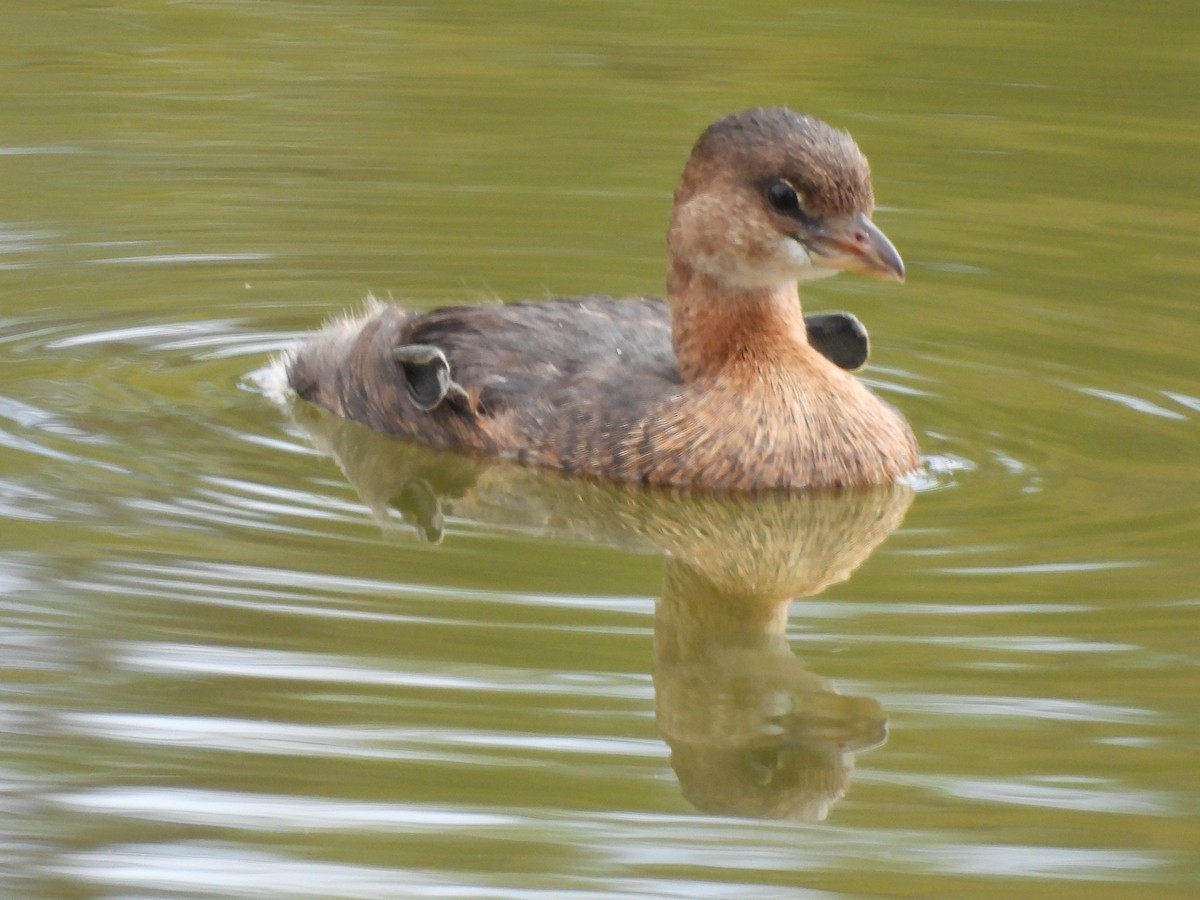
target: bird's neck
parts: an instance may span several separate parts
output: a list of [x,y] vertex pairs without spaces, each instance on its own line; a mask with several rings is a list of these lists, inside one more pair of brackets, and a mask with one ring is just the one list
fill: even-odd
[[685,382],[746,368],[758,369],[787,360],[794,361],[812,355],[795,282],[760,288],[735,288],[674,261],[668,273],[667,296],[671,311],[673,342],[679,374]]

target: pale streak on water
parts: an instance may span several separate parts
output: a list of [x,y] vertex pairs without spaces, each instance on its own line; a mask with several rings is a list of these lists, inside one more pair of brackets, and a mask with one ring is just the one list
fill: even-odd
[[[696,898],[1193,897],[1200,877],[1196,765],[1200,410],[1194,204],[1194,10],[1181,0],[1129,11],[1048,3],[788,11],[619,4],[530,12],[466,3],[452,15],[382,4],[139,4],[73,9],[11,3],[0,160],[6,187],[0,242],[0,890],[12,897]],[[268,361],[304,332],[377,292],[419,304],[660,290],[665,209],[688,142],[719,111],[784,99],[852,130],[873,160],[880,221],[910,264],[903,288],[843,278],[805,289],[808,305],[855,310],[870,328],[876,355],[864,378],[914,422],[925,454],[912,505],[850,561],[805,540],[789,509],[654,505],[533,476],[452,471],[436,517],[388,477],[432,464],[279,403]],[[733,815],[726,805],[806,773],[812,783],[791,799],[804,822]],[[797,596],[781,634],[751,605],[712,603],[732,571],[762,597]],[[803,568],[829,553],[828,584]]]

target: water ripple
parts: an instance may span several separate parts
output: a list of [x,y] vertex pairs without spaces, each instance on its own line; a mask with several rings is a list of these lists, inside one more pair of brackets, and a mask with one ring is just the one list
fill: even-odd
[[889,709],[938,714],[952,717],[959,716],[1063,721],[1102,722],[1120,724],[1143,724],[1161,721],[1162,715],[1149,710],[1043,697],[1011,697],[925,693],[921,694],[890,694],[885,701]]
[[[373,726],[326,726],[239,719],[225,717],[115,713],[66,713],[62,719],[65,729],[87,736],[144,745],[171,746],[220,752],[336,759],[363,759],[434,762],[440,765],[530,766],[532,753],[606,755],[622,759],[637,758],[661,760],[666,752],[661,742],[628,738],[521,734],[493,731]],[[419,687],[447,687],[447,683],[433,684],[422,682]],[[516,750],[522,755],[515,759],[504,751]],[[645,696],[643,691],[630,691],[627,696]],[[463,687],[462,681],[448,686]],[[588,696],[597,695],[589,686]],[[253,802],[244,797],[238,803]],[[579,693],[564,689],[563,694]]]
[[[572,696],[580,694],[580,684],[566,673],[560,676],[540,670],[489,667],[468,667],[460,663],[448,663],[441,672],[428,669],[420,672],[398,668],[373,667],[333,655],[264,649],[161,643],[115,644],[114,657],[121,667],[129,671],[309,682],[328,685],[382,686],[481,693],[533,694],[543,698],[557,694]],[[593,684],[587,685],[587,693],[593,696],[603,692],[612,697],[642,701],[652,700],[653,692],[649,674],[622,677],[609,674],[605,687]]]
[[1168,419],[1179,420],[1186,420],[1186,416],[1145,399],[1115,391],[1078,386],[1074,388],[1080,393],[1116,403],[1132,411]]
[[1134,560],[1106,560],[1091,562],[1063,562],[1032,564],[1017,564],[1005,566],[962,566],[937,568],[932,570],[942,574],[963,575],[1034,575],[1105,571],[1138,568],[1151,565],[1147,562]]
[[[303,858],[295,854],[250,850],[230,842],[206,841],[162,842],[118,845],[98,851],[79,851],[66,854],[50,870],[80,881],[158,895],[183,891],[189,896],[265,898],[319,898],[352,897],[358,900],[395,900],[399,897],[435,900],[473,900],[482,896],[495,900],[533,900],[550,896],[564,900],[645,900],[646,896],[669,900],[729,900],[731,884],[722,879],[647,877],[623,877],[610,874],[561,874],[537,879],[536,887],[507,886],[519,881],[509,873],[500,878],[488,872],[474,875],[460,869],[441,871],[430,868],[401,868],[383,864],[363,866]],[[780,896],[778,887],[741,883],[733,886],[742,900],[777,900]],[[831,900],[842,895],[801,888],[788,888],[788,896],[797,900]]]
[[47,798],[76,812],[96,812],[149,819],[155,821],[216,827],[235,827],[263,831],[310,831],[315,827],[332,830],[380,829],[391,831],[474,830],[514,825],[520,820],[516,816],[482,811],[360,801],[342,801],[323,798],[181,788],[111,788],[54,795]]

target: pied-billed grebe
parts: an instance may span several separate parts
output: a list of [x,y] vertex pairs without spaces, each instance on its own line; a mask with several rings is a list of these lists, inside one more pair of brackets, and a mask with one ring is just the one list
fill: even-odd
[[425,313],[374,304],[362,318],[336,322],[301,345],[285,361],[289,383],[301,397],[385,433],[416,439],[430,445],[482,451],[537,465],[611,479],[738,490],[872,484],[891,481],[918,467],[917,442],[903,417],[843,368],[861,364],[866,340],[851,316],[803,317],[796,283],[846,270],[902,281],[904,267],[893,245],[870,220],[874,200],[867,161],[849,135],[785,108],[749,110],[720,119],[700,135],[676,190],[668,235],[669,263],[666,300],[603,297],[447,308]]

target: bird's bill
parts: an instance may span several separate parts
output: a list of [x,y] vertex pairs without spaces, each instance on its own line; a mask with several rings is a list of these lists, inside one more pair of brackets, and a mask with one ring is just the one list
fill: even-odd
[[899,253],[885,234],[863,212],[853,216],[827,222],[819,235],[807,244],[825,265],[839,269],[888,280],[905,281],[905,267]]

